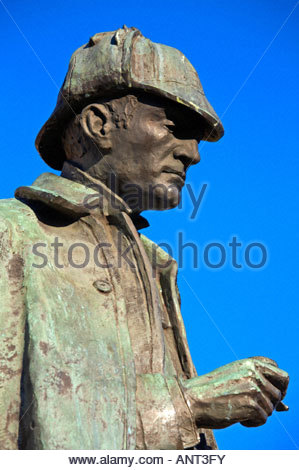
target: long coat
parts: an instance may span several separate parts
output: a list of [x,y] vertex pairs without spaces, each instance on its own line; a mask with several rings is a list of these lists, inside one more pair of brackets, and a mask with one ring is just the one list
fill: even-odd
[[[97,214],[97,233],[91,229],[90,212],[82,202],[84,198],[93,196],[95,191],[77,183],[46,172],[32,186],[18,188],[15,199],[0,201],[0,329],[0,449],[135,449],[137,424],[136,397],[136,377],[132,347],[126,319],[126,307],[116,268],[108,262],[115,256],[107,246],[99,248],[97,256],[110,267],[105,269],[91,262],[82,269],[77,267],[83,263],[78,257],[75,263],[70,263],[69,254],[70,243],[83,243],[92,254],[96,245],[107,240],[106,225],[107,217],[118,217],[117,222],[130,234],[132,230],[123,214],[123,207],[113,211],[104,204]],[[163,250],[142,235],[135,255],[142,261],[155,253],[156,285],[162,294],[174,334],[177,348],[185,379],[196,375],[188,347],[180,307],[176,283],[177,265]],[[170,431],[171,423],[158,423],[156,429],[149,413],[149,435],[160,440],[157,448],[194,447],[200,440],[209,448],[217,448],[212,431],[196,429],[195,423],[189,423],[179,445],[171,439],[178,430]],[[144,393],[149,395],[145,399],[157,411],[174,405],[167,403],[167,395],[175,386],[172,377],[165,378],[158,369],[144,377]],[[155,448],[149,437],[146,448]],[[55,241],[62,244],[55,254]],[[145,286],[153,282],[145,275]],[[175,414],[171,408],[169,415]]]

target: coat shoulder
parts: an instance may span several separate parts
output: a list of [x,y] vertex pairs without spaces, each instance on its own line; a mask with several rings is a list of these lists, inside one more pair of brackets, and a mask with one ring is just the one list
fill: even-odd
[[2,260],[11,258],[14,255],[23,257],[25,246],[39,235],[40,229],[37,223],[37,219],[35,214],[31,208],[22,202],[14,198],[0,200],[0,256]]
[[37,225],[36,222],[37,220],[34,211],[28,206],[22,202],[14,198],[4,199],[0,200],[0,234],[7,234],[12,245],[18,244],[31,236],[35,231]]
[[146,252],[151,261],[155,261],[155,260],[163,264],[163,263],[172,264],[177,264],[175,259],[174,259],[170,253],[162,249],[159,244],[157,244],[144,235],[142,234],[141,233],[140,237]]
[[10,198],[8,199],[4,199],[0,200],[0,220],[2,224],[6,224],[12,226],[16,223],[19,223],[23,220],[28,220],[28,217],[33,216],[32,210],[25,204],[18,200],[14,198]]

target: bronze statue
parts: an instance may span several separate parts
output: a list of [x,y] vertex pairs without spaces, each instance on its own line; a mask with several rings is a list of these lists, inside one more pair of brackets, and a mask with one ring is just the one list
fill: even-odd
[[1,268],[0,418],[0,445],[2,449],[217,449],[212,429],[224,428],[238,422],[248,427],[264,424],[273,411],[288,409],[281,401],[285,395],[289,376],[268,358],[256,357],[233,362],[205,375],[197,376],[191,359],[180,309],[176,282],[177,264],[163,250],[137,231],[148,224],[140,213],[147,209],[167,210],[178,205],[188,166],[199,162],[198,145],[199,140],[217,141],[223,134],[222,124],[206,98],[195,70],[182,53],[173,48],[151,42],[136,29],[124,27],[116,31],[97,34],[73,54],[54,112],[39,133],[36,143],[40,155],[52,168],[63,171],[60,176],[50,173],[42,174],[31,186],[17,188],[14,199],[0,201]]

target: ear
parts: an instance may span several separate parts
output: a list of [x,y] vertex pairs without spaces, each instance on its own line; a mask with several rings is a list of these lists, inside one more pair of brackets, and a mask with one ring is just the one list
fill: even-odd
[[105,149],[108,151],[111,147],[111,131],[113,124],[110,111],[102,104],[90,104],[83,109],[80,115],[79,121],[82,128],[85,134],[95,142],[101,149]]

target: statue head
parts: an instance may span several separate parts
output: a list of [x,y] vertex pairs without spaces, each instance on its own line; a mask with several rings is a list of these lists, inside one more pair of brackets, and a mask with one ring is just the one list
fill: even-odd
[[[65,160],[76,166],[94,178],[113,188],[135,210],[171,208],[177,206],[188,166],[199,162],[198,145],[199,140],[217,141],[224,133],[221,122],[205,96],[196,71],[182,53],[170,47],[154,43],[143,37],[138,29],[125,27],[114,32],[97,34],[74,53],[54,111],[37,136],[36,146],[43,159],[55,169],[63,169]],[[139,192],[143,195],[138,204],[130,196]]]

